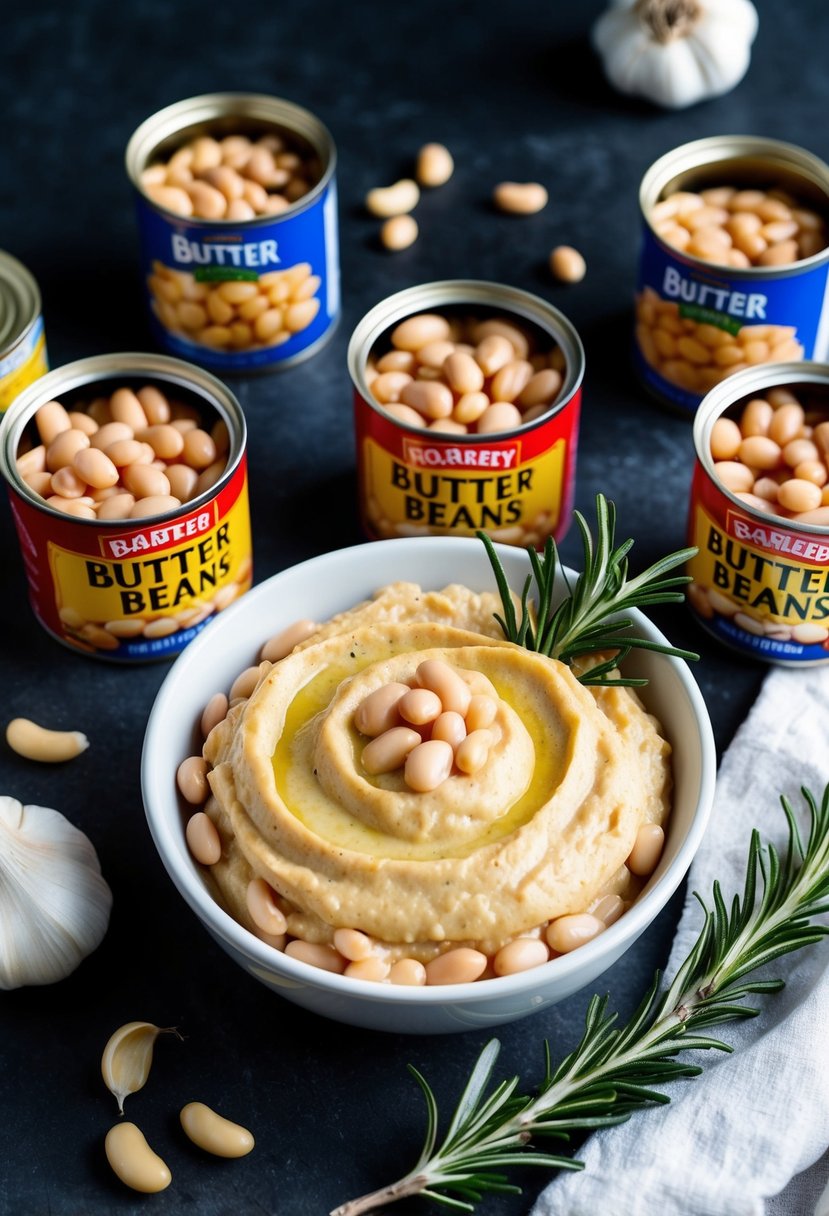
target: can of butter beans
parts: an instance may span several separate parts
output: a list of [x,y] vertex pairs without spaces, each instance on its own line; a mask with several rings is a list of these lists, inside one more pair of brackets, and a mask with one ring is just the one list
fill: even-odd
[[[0,469],[6,479],[34,613],[45,629],[68,647],[91,656],[128,664],[175,656],[213,616],[251,587],[251,540],[246,471],[246,427],[240,405],[226,387],[204,370],[160,354],[128,353],[91,357],[56,369],[35,382],[17,398],[0,425]],[[140,482],[162,480],[136,501]]]
[[687,415],[693,413],[706,393],[735,372],[769,362],[825,359],[829,350],[829,234],[829,166],[811,153],[793,145],[760,137],[716,136],[684,145],[662,156],[644,175],[639,196],[643,228],[635,311],[634,363],[642,383],[663,403]]
[[[356,327],[348,349],[348,365],[354,388],[359,504],[363,529],[371,539],[424,535],[473,535],[480,529],[502,543],[542,547],[549,535],[559,541],[571,523],[584,352],[574,326],[557,309],[529,293],[501,284],[469,280],[431,283],[401,291],[374,307]],[[436,386],[443,417],[429,417],[430,404],[421,407],[418,395],[428,383]],[[492,401],[508,425],[477,431],[478,422]],[[411,337],[412,323],[432,339],[425,344]],[[503,347],[500,355],[488,348],[494,343]]]
[[169,352],[224,373],[264,371],[288,366],[315,353],[332,336],[340,311],[335,147],[329,132],[314,115],[287,101],[259,94],[210,94],[180,101],[147,118],[130,138],[126,154],[127,171],[136,191],[142,274],[154,337]]
[[40,293],[34,277],[18,260],[4,252],[0,252],[0,414],[7,409],[22,390],[47,371],[48,367]]
[[[793,667],[829,663],[829,491],[826,487],[829,452],[829,365],[794,362],[741,371],[710,392],[700,406],[693,425],[696,462],[691,488],[688,539],[699,550],[689,563],[688,603],[700,624],[718,639],[747,656]],[[714,460],[711,439],[719,419],[729,419],[735,447],[739,437],[734,424],[746,435],[764,438],[756,448],[767,469],[743,465],[738,451],[732,460]],[[809,478],[814,478],[802,512],[789,509],[795,504],[781,489],[786,480],[802,494]],[[729,489],[723,482],[740,485],[734,474],[745,467],[747,490]],[[772,466],[776,446],[781,452],[778,466]],[[792,438],[784,443],[783,424]],[[775,500],[778,491],[789,507]],[[743,457],[752,455],[740,444]],[[799,461],[793,469],[784,462]]]

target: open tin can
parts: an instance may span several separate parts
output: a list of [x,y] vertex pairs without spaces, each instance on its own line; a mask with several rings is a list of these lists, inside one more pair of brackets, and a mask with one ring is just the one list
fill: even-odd
[[[502,543],[543,547],[548,535],[561,540],[571,522],[584,354],[577,332],[567,317],[541,299],[513,287],[483,281],[463,280],[425,284],[399,292],[374,307],[356,327],[348,349],[348,367],[353,381],[360,513],[364,532],[373,539],[423,535],[474,535],[480,529]],[[436,312],[458,329],[503,321],[525,331],[542,368],[555,363],[561,384],[551,404],[534,409],[532,418],[512,429],[491,433],[452,433],[448,424],[414,425],[391,414],[371,393],[370,363],[390,350],[392,332],[405,319]]]
[[40,293],[35,279],[22,263],[8,254],[0,251],[0,415],[7,409],[22,390],[47,371],[48,367]]
[[829,418],[829,364],[787,363],[746,370],[734,375],[707,395],[696,416],[694,426],[696,461],[692,484],[688,525],[689,544],[696,545],[699,553],[687,563],[692,582],[687,590],[689,606],[701,625],[721,641],[745,655],[792,667],[829,663],[829,507],[818,507],[794,519],[758,508],[759,499],[753,492],[734,493],[718,477],[711,452],[712,430],[720,417],[738,421],[749,403],[784,389],[801,403],[816,426]]
[[[90,357],[49,372],[18,397],[0,425],[0,470],[6,479],[35,615],[46,630],[68,647],[91,656],[129,664],[176,656],[212,616],[249,589],[252,579],[251,540],[246,471],[246,428],[240,406],[228,389],[206,371],[159,354],[126,353]],[[159,391],[179,415],[222,433],[226,452],[224,469],[205,470],[207,484],[203,491],[156,516],[97,519],[91,506],[78,516],[54,507],[35,488],[38,466],[43,466],[44,493],[48,494],[48,447],[39,440],[35,417],[40,407],[57,400],[76,415],[121,388],[139,392],[149,386]]]
[[[679,190],[694,193],[726,187],[771,191],[810,218],[810,222],[829,221],[829,166],[808,151],[783,142],[759,137],[730,135],[706,138],[676,148],[656,161],[644,176],[639,195],[643,232],[636,300],[634,363],[643,385],[663,403],[688,416],[696,410],[705,394],[736,372],[770,362],[825,359],[829,350],[829,245],[787,264],[731,266],[680,251],[659,232],[671,218],[659,219],[658,205]],[[723,250],[723,261],[732,250]]]
[[[335,145],[328,131],[314,115],[288,101],[258,94],[224,93],[194,97],[169,106],[144,121],[131,137],[126,152],[127,171],[136,191],[142,274],[153,332],[160,345],[174,354],[224,373],[263,371],[286,367],[312,355],[332,336],[340,311]],[[174,212],[168,205],[183,188],[163,194],[164,166],[202,136],[214,147],[229,140],[248,142],[252,148],[269,140],[307,168],[308,190],[277,213],[257,214],[247,204],[248,219],[208,219]],[[227,164],[220,162],[239,187],[242,178]],[[183,181],[192,172],[182,164]],[[217,189],[202,183],[215,197]],[[253,182],[264,197],[264,186]]]

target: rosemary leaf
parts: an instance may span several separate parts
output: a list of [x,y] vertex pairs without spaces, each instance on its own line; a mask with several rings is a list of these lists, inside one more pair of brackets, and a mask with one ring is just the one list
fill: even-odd
[[741,1002],[748,994],[774,994],[784,986],[780,979],[743,979],[768,961],[816,942],[829,934],[828,925],[813,923],[810,918],[825,910],[829,893],[829,785],[819,803],[807,789],[803,790],[810,830],[805,847],[790,802],[781,799],[788,826],[788,844],[783,858],[754,831],[749,843],[743,892],[728,906],[716,882],[710,907],[697,895],[705,917],[698,937],[671,983],[664,990],[659,972],[626,1026],[616,1027],[617,1015],[608,1012],[608,997],[593,996],[588,1006],[583,1035],[577,1047],[554,1069],[548,1045],[544,1045],[544,1076],[534,1095],[517,1093],[518,1078],[502,1081],[487,1098],[485,1094],[500,1050],[496,1039],[487,1044],[473,1069],[443,1142],[437,1147],[437,1101],[423,1076],[410,1066],[427,1099],[427,1130],[424,1148],[414,1169],[397,1182],[337,1207],[330,1216],[357,1216],[415,1194],[454,1210],[472,1212],[484,1194],[516,1190],[502,1170],[511,1165],[535,1165],[551,1169],[581,1169],[581,1163],[571,1158],[538,1152],[530,1141],[539,1137],[569,1138],[569,1134],[625,1122],[636,1111],[669,1102],[669,1096],[654,1087],[679,1077],[692,1078],[703,1068],[675,1058],[689,1049],[731,1050],[727,1044],[700,1032],[710,1026],[755,1016],[758,1010]]
[[[659,603],[679,603],[685,598],[679,589],[691,580],[685,575],[666,576],[696,553],[694,548],[685,548],[660,559],[636,577],[628,579],[627,556],[634,542],[629,539],[615,546],[616,511],[614,504],[599,493],[596,498],[596,522],[595,537],[580,512],[574,512],[582,543],[582,571],[572,586],[564,575],[566,594],[554,605],[556,573],[564,574],[555,542],[548,537],[542,554],[528,547],[531,570],[520,595],[520,621],[503,567],[489,535],[478,532],[492,567],[504,613],[494,615],[507,640],[570,665],[575,657],[600,650],[617,650],[616,656],[577,676],[582,683],[595,686],[615,682],[637,687],[647,681],[619,679],[616,668],[633,647],[688,659],[697,659],[697,654],[641,638],[617,637],[619,631],[630,627],[631,621],[617,618],[627,609],[648,607]],[[534,606],[530,607],[529,592],[534,581],[536,587]]]

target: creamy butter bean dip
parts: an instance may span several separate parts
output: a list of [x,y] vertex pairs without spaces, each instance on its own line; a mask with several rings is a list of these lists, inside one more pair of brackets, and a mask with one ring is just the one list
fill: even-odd
[[[203,722],[207,732],[202,756],[183,762],[178,786],[195,811],[187,827],[191,852],[208,867],[216,895],[236,919],[259,937],[292,956],[347,975],[406,984],[449,983],[507,974],[537,965],[594,937],[625,910],[659,860],[671,789],[670,745],[636,696],[627,687],[585,688],[566,665],[503,640],[493,614],[500,607],[496,596],[455,585],[430,593],[411,583],[394,583],[323,625],[301,621],[264,645],[260,662],[236,679],[227,705],[213,697]],[[207,784],[194,779],[194,765],[206,773]]]

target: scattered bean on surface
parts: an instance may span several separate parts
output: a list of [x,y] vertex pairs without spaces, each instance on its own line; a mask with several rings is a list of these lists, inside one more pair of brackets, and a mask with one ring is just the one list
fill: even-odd
[[418,238],[419,230],[417,222],[412,215],[403,215],[393,216],[385,220],[380,231],[380,239],[383,246],[390,251],[402,251],[412,246]]
[[47,763],[61,763],[76,757],[89,747],[89,741],[84,733],[77,731],[59,731],[45,728],[28,719],[14,718],[8,724],[6,730],[6,740],[10,748],[19,755],[32,760]]
[[585,259],[579,251],[570,246],[561,245],[556,247],[551,251],[549,259],[550,270],[554,278],[562,282],[571,283],[579,282],[585,277],[587,268]]
[[493,193],[493,201],[498,209],[505,212],[515,214],[533,214],[539,212],[548,204],[548,193],[545,187],[539,183],[532,182],[526,183],[519,183],[506,181],[497,185]]
[[439,143],[428,143],[419,150],[417,157],[415,177],[421,186],[432,188],[445,184],[451,177],[454,171],[454,162],[451,154],[445,146]]
[[105,1150],[108,1162],[119,1179],[131,1189],[144,1193],[157,1193],[169,1186],[172,1179],[171,1172],[165,1163],[150,1147],[140,1129],[132,1122],[121,1122],[110,1129],[105,1139]]
[[377,187],[369,191],[365,199],[366,208],[373,215],[384,219],[407,214],[415,208],[420,198],[420,189],[413,179],[402,179],[387,187]]
[[225,1118],[203,1103],[199,1102],[190,1102],[183,1107],[180,1113],[180,1122],[185,1133],[194,1144],[213,1155],[225,1158],[238,1158],[246,1155],[252,1151],[255,1141],[251,1132],[242,1126]]

